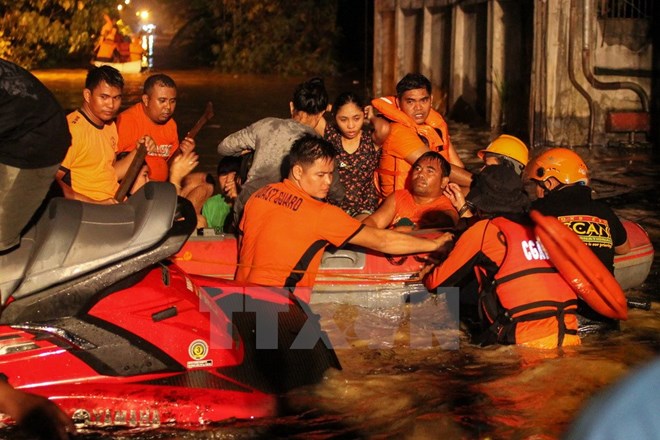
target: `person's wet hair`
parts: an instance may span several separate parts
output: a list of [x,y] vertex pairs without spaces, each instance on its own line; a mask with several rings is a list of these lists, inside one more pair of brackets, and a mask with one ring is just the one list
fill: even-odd
[[420,164],[423,160],[432,160],[437,162],[440,164],[440,168],[443,177],[448,177],[450,173],[451,169],[450,163],[439,153],[435,151],[428,151],[424,153],[413,163],[412,167],[413,169]]
[[289,169],[295,165],[307,166],[312,165],[315,161],[319,159],[334,160],[336,153],[332,144],[324,139],[314,135],[306,134],[295,140],[288,156]]
[[429,79],[423,75],[418,73],[408,73],[397,83],[396,88],[396,92],[399,99],[406,91],[418,89],[426,89],[430,95],[432,91],[432,85]]
[[91,91],[101,84],[101,82],[105,82],[109,85],[121,89],[124,87],[124,80],[120,72],[116,69],[107,65],[104,65],[90,69],[86,77],[85,84],[85,88]]
[[149,94],[155,85],[159,85],[165,87],[172,88],[176,89],[176,84],[173,79],[169,76],[164,74],[155,74],[148,77],[145,81],[143,87],[143,94]]
[[322,79],[318,77],[315,77],[298,85],[295,90],[292,101],[295,110],[304,112],[311,115],[316,115],[326,110],[328,103],[328,95]]
[[225,156],[218,162],[217,169],[217,175],[218,177],[234,172],[239,173],[241,168],[242,160],[242,156]]
[[336,115],[339,110],[344,106],[348,104],[352,103],[361,109],[365,109],[364,108],[363,100],[356,94],[352,92],[344,92],[337,97],[334,103],[332,108],[332,112]]

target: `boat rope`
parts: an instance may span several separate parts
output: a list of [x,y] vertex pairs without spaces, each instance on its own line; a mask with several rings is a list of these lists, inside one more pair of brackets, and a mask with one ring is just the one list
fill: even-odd
[[[402,277],[399,273],[397,277],[387,276],[380,274],[362,274],[330,273],[317,271],[301,270],[294,270],[284,267],[279,267],[275,265],[268,266],[268,269],[285,273],[305,273],[317,276],[321,274],[327,277],[338,281],[342,279],[349,280],[368,281],[381,283],[404,282],[420,282],[421,278],[418,271],[412,273],[407,277]],[[263,268],[264,266],[242,264],[240,263],[223,260],[213,259],[202,259],[194,257],[191,252],[186,252],[181,256],[172,257],[173,262],[181,261],[228,267],[235,269],[241,267],[255,268],[259,267]],[[216,277],[220,278],[233,279],[234,269],[231,273],[221,274],[203,274],[206,276]]]

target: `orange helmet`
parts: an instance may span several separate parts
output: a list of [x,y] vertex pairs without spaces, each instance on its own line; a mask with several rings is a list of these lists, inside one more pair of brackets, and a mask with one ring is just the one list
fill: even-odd
[[580,156],[571,150],[564,148],[553,148],[540,155],[528,164],[526,171],[527,177],[532,180],[541,181],[545,181],[551,177],[556,178],[561,184],[576,184],[589,185],[589,170]]
[[480,159],[484,159],[485,154],[497,154],[515,160],[523,166],[527,164],[529,159],[527,146],[518,138],[510,135],[503,134],[491,142],[487,148],[478,152],[477,154]]

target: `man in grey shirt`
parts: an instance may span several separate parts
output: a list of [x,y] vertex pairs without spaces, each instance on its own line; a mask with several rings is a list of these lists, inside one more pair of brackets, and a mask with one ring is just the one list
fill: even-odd
[[254,192],[265,185],[281,181],[283,176],[288,175],[287,164],[284,160],[288,154],[294,141],[304,134],[316,134],[315,129],[327,109],[328,103],[328,97],[322,78],[313,78],[296,86],[290,106],[291,118],[283,119],[271,117],[260,120],[245,128],[230,135],[220,142],[218,146],[218,153],[222,156],[239,156],[250,152],[254,153],[251,166],[234,205],[234,216],[237,225],[241,217],[244,205]]

